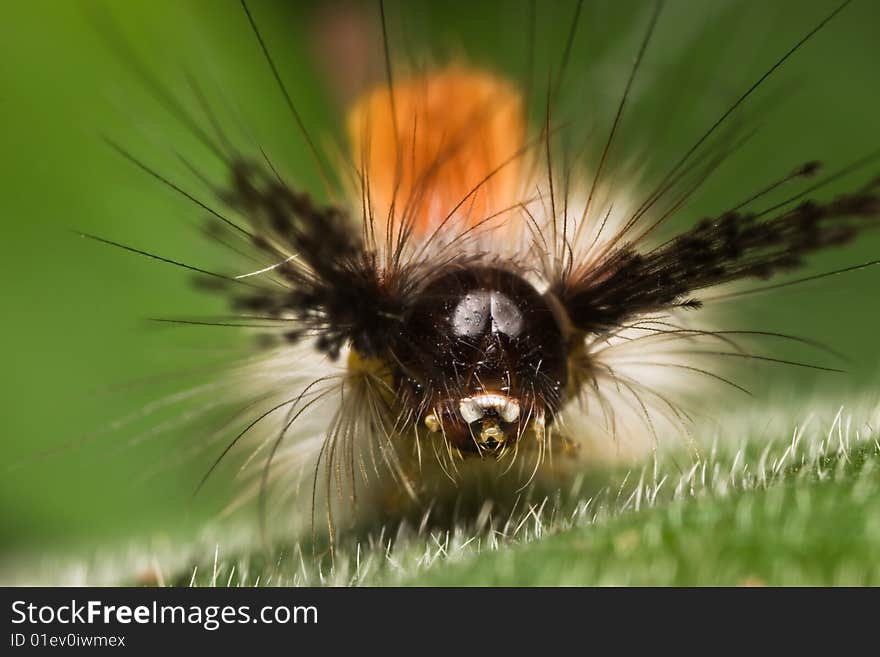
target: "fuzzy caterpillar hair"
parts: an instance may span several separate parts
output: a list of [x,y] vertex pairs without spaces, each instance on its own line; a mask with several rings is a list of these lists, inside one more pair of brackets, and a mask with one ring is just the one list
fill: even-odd
[[[195,201],[212,215],[210,235],[263,263],[244,276],[200,270],[200,283],[230,299],[237,323],[266,322],[278,342],[235,373],[252,418],[226,444],[208,474],[243,441],[252,441],[258,472],[248,489],[264,500],[275,483],[277,504],[323,504],[331,526],[343,510],[363,503],[390,513],[428,508],[443,490],[461,492],[472,481],[504,481],[513,492],[540,476],[551,480],[583,461],[612,455],[637,456],[654,447],[662,434],[686,432],[688,395],[709,381],[743,390],[718,367],[724,356],[785,362],[747,352],[736,341],[750,332],[718,331],[703,306],[719,286],[769,278],[798,269],[812,253],[844,244],[880,223],[878,180],[827,200],[807,198],[823,181],[763,211],[751,211],[752,204],[781,186],[816,174],[820,166],[812,162],[688,229],[670,234],[665,223],[682,214],[690,199],[749,135],[729,118],[769,76],[849,4],[839,6],[789,50],[708,129],[640,204],[638,189],[609,181],[608,166],[629,96],[662,15],[663,2],[654,3],[598,164],[587,166],[566,161],[566,123],[553,116],[564,65],[548,82],[542,118],[530,127],[522,88],[498,74],[459,63],[400,73],[384,31],[386,81],[353,104],[348,115],[349,148],[334,171],[305,128],[250,7],[242,1],[243,13],[323,177],[331,182],[332,200],[325,203],[283,176],[265,154],[254,159],[233,148],[215,147],[229,174],[217,193],[223,212]],[[194,196],[129,155],[131,160],[192,201]],[[577,3],[568,39],[574,40],[582,3]]]

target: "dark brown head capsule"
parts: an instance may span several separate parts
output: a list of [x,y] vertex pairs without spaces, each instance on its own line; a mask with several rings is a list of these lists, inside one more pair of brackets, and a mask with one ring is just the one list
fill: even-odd
[[418,408],[419,420],[431,431],[442,432],[448,442],[463,452],[494,451],[514,443],[531,422],[547,422],[560,407],[567,374],[567,356],[563,332],[550,304],[531,284],[517,274],[495,267],[470,267],[443,272],[427,284],[418,294],[405,316],[399,359],[399,383],[404,402]]

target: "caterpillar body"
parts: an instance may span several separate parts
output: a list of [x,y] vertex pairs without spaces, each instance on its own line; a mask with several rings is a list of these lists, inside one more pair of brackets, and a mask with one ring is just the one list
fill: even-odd
[[[440,497],[476,490],[478,499],[514,494],[535,481],[554,482],[590,462],[648,455],[665,435],[687,435],[694,404],[711,387],[744,390],[726,375],[725,360],[782,361],[743,350],[748,331],[722,331],[713,318],[711,302],[781,284],[774,278],[796,271],[816,252],[845,244],[880,223],[880,198],[876,177],[829,198],[811,194],[839,176],[835,173],[804,189],[801,181],[818,175],[818,162],[804,162],[704,217],[687,216],[690,199],[750,140],[750,124],[739,117],[757,89],[844,10],[847,2],[830,12],[738,95],[650,185],[642,181],[638,164],[620,154],[618,142],[639,76],[662,24],[664,3],[647,3],[638,10],[640,38],[627,58],[623,89],[609,123],[588,136],[589,149],[577,144],[568,125],[585,117],[556,110],[583,3],[573,3],[569,41],[559,47],[561,62],[540,86],[462,60],[407,66],[391,49],[381,2],[383,80],[352,100],[345,116],[345,146],[333,155],[322,150],[303,122],[260,26],[258,11],[242,1],[242,14],[326,188],[304,190],[263,152],[248,153],[206,128],[203,134],[227,173],[208,203],[159,173],[160,181],[197,203],[208,218],[210,236],[256,263],[240,271],[197,270],[200,285],[229,299],[234,324],[259,323],[270,338],[251,362],[235,367],[236,395],[245,405],[206,475],[248,444],[255,473],[246,488],[266,503],[270,490],[276,507],[321,506],[330,526],[364,506],[385,513],[425,513]],[[772,194],[796,184],[802,187],[781,201]],[[123,156],[150,171],[137,157],[120,146]]]

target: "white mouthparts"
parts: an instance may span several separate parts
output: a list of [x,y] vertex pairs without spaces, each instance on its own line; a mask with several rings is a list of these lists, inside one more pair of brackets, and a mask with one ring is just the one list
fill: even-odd
[[462,418],[469,424],[483,418],[487,410],[495,410],[503,421],[509,423],[515,422],[520,417],[520,406],[517,401],[505,395],[488,393],[462,399],[459,403],[459,411]]

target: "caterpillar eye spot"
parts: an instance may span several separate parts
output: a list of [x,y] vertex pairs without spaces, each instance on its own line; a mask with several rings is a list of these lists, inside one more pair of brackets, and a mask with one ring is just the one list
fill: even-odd
[[441,429],[441,425],[440,421],[434,413],[430,413],[425,416],[424,421],[425,426],[430,432],[435,433],[439,432]]

